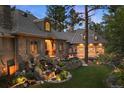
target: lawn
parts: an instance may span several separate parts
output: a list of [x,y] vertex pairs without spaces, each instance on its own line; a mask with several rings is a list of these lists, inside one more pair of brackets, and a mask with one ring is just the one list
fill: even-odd
[[72,78],[72,79],[66,82],[57,84],[46,83],[46,81],[44,84],[40,85],[35,85],[31,87],[40,88],[40,87],[45,88],[105,88],[106,86],[105,82],[104,82],[107,76],[110,72],[111,70],[107,67],[103,65],[90,65],[92,66],[85,67],[81,67],[77,69],[72,70],[70,71],[73,77]]

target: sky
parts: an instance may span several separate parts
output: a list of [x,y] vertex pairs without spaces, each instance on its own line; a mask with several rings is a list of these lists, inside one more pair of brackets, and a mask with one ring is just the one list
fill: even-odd
[[[35,16],[40,19],[44,18],[46,15],[47,10],[45,5],[17,5],[16,8],[21,10],[26,11],[28,10],[29,11]],[[104,13],[107,13],[107,11],[100,9],[99,10],[93,11],[91,14],[91,15],[94,14],[91,19],[93,21],[96,23],[98,23],[102,22],[102,17]],[[84,12],[84,6],[82,5],[77,5],[76,7],[75,5],[75,10],[78,12]]]

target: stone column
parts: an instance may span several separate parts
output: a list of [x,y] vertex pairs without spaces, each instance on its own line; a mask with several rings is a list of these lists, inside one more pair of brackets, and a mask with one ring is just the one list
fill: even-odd
[[26,38],[26,54],[29,55],[30,53],[30,42],[29,38]]
[[41,56],[45,56],[45,39],[40,39],[40,54]]
[[63,41],[63,55],[66,56],[67,55],[67,51],[66,46],[67,46],[65,41]]
[[41,43],[40,39],[37,40],[38,48],[38,54],[42,53],[41,52]]
[[59,43],[60,41],[59,40],[55,40],[56,52],[56,57],[59,57]]

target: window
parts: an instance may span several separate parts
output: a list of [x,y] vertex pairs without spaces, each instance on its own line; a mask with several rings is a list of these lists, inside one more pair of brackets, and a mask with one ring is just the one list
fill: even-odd
[[84,58],[85,54],[84,56],[85,48],[84,44],[80,44],[78,45],[77,46],[77,50],[76,48],[77,53],[77,57],[80,58]]
[[38,53],[38,43],[36,41],[32,41],[30,47],[31,53],[35,53],[34,54]]
[[46,31],[50,31],[51,29],[50,24],[47,20],[45,23],[45,29]]

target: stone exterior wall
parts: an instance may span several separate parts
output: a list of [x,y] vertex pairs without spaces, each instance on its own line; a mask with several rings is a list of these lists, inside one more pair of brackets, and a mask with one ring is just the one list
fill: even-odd
[[1,36],[0,39],[0,56],[2,56],[3,52],[3,48],[2,50],[3,46],[3,41],[1,40],[3,40]]
[[24,59],[25,55],[29,56],[30,55],[34,55],[31,53],[30,46],[32,41],[36,41],[38,45],[38,50],[37,54],[41,54],[39,55],[44,56],[45,54],[45,46],[44,42],[45,44],[44,39],[32,37],[19,37],[18,40],[18,55],[21,55]]
[[[1,58],[4,64],[0,64],[0,66],[4,67],[5,68],[4,73],[5,74],[7,74],[8,72],[7,73],[8,70],[7,69],[9,69],[10,73],[9,71],[10,75],[11,74],[15,73],[18,68],[17,67],[15,55],[15,47],[14,38],[5,37],[1,37],[3,38],[0,38],[0,60]],[[15,62],[15,66],[14,64],[10,66],[8,67],[10,68],[7,67],[7,63],[9,60],[13,60]]]
[[8,61],[9,59],[13,59],[15,54],[14,45],[14,38],[2,38],[2,43],[3,47],[2,45],[3,54],[7,57]]
[[20,36],[19,35],[18,40],[17,47],[18,45],[17,50],[17,54],[23,57],[24,59],[26,55],[26,38],[22,36]]
[[68,47],[66,42],[63,40],[55,40],[56,50],[56,57],[61,57],[62,59],[62,57],[67,55],[68,52],[67,51]]

